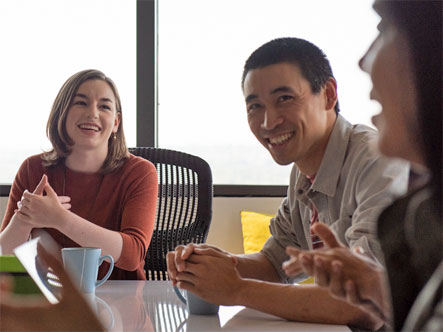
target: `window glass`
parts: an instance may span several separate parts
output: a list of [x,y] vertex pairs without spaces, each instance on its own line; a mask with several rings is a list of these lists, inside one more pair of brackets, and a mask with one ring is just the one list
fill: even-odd
[[159,1],[158,18],[159,35],[158,82],[159,106],[158,111],[159,147],[176,149],[199,155],[211,164],[215,184],[287,184],[291,166],[279,166],[274,162],[265,148],[261,146],[250,131],[247,122],[245,104],[240,85],[242,71],[245,60],[257,47],[274,38],[292,36],[306,39],[317,45],[327,54],[338,83],[338,92],[341,112],[350,122],[370,124],[370,118],[378,108],[368,98],[371,86],[369,78],[358,69],[358,61],[372,41],[376,34],[377,17],[371,8],[373,0],[313,0],[305,1],[283,0],[230,0],[218,1],[196,0],[169,0]]
[[53,102],[62,84],[73,74],[84,69],[99,69],[114,80],[119,90],[123,108],[124,127],[128,145],[135,146],[136,136],[136,1],[120,0],[1,0],[0,4],[0,24],[1,38],[0,74],[1,108],[0,135],[1,152],[0,157],[0,183],[11,184],[20,165],[26,157],[50,149],[50,144],[46,137],[46,122]]

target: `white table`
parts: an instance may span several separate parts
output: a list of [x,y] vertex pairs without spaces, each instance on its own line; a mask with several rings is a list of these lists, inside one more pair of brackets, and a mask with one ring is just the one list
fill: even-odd
[[241,306],[221,306],[218,315],[205,316],[197,315],[188,315],[186,308],[177,297],[170,282],[166,281],[108,281],[96,290],[96,296],[89,299],[106,328],[110,331],[147,331],[182,332],[199,331],[203,332],[216,331],[307,331],[326,331],[330,332],[351,331],[348,327],[341,325],[311,324],[287,321],[280,318]]

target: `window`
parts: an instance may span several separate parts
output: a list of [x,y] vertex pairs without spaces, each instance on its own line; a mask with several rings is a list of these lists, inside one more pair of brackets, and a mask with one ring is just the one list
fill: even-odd
[[[194,0],[74,0],[17,0],[13,1],[0,1],[0,30],[9,32],[1,36],[0,87],[2,92],[2,119],[0,126],[1,153],[0,158],[0,183],[10,184],[21,162],[28,156],[50,148],[45,133],[46,121],[53,101],[62,83],[72,74],[87,67],[101,69],[117,83],[122,99],[125,131],[129,146],[150,145],[158,139],[158,147],[176,149],[199,155],[208,161],[212,167],[215,184],[243,185],[287,185],[290,167],[277,166],[268,153],[256,140],[248,128],[240,81],[244,60],[259,46],[275,37],[296,36],[310,40],[322,48],[328,56],[338,82],[338,91],[342,114],[351,121],[369,124],[369,119],[377,108],[368,99],[370,84],[369,78],[357,68],[357,62],[375,36],[377,17],[371,8],[373,0],[315,0],[305,1],[283,0],[232,0],[216,1]],[[158,114],[154,109],[158,90]],[[159,45],[156,59],[154,50],[157,40]],[[154,33],[154,27],[158,22],[158,35]],[[152,53],[146,61],[146,50]],[[148,29],[140,28],[143,24],[150,25]],[[155,121],[158,117],[158,131]]]
[[213,171],[214,184],[242,184],[287,185],[291,166],[281,167],[274,162],[265,148],[261,146],[250,131],[247,123],[244,99],[240,86],[241,75],[245,60],[257,47],[274,38],[292,36],[307,39],[321,48],[328,56],[338,83],[338,91],[342,114],[352,122],[370,124],[370,117],[375,112],[374,105],[369,100],[370,80],[358,67],[357,62],[375,37],[377,17],[371,8],[373,0],[343,0],[339,1],[321,0],[300,1],[288,0],[230,0],[218,1],[196,0],[168,0],[158,2],[158,102],[158,143],[160,147],[182,150],[201,156],[209,162]]
[[101,70],[115,81],[122,99],[125,133],[130,146],[136,145],[136,61],[136,2],[124,0],[15,0],[13,1],[0,1],[0,29],[1,33],[0,89],[2,96],[0,130],[1,151],[0,156],[0,183],[10,184],[23,160],[30,155],[37,154],[50,148],[50,144],[45,135],[46,124],[52,104],[60,88],[67,78],[80,70],[93,68]]

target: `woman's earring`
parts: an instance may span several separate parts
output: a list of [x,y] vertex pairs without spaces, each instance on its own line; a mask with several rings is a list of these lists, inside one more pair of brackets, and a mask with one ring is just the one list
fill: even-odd
[[118,138],[117,137],[116,133],[113,133],[113,139],[114,141]]

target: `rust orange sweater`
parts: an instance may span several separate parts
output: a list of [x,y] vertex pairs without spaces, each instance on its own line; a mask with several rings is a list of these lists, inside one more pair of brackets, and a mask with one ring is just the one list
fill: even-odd
[[[21,199],[23,191],[27,189],[32,192],[39,182],[43,174],[47,174],[49,183],[59,196],[71,196],[72,212],[93,223],[108,229],[120,232],[123,239],[123,246],[122,253],[114,268],[110,279],[146,279],[144,268],[144,260],[153,232],[158,187],[157,173],[153,164],[146,160],[131,154],[120,169],[108,174],[86,174],[73,171],[63,165],[47,168],[42,165],[41,155],[35,155],[25,160],[19,170],[12,186],[7,209],[0,230],[4,229],[12,217],[17,206],[17,201]],[[47,230],[62,247],[79,247],[76,243],[63,234],[53,229]],[[103,277],[108,268],[108,264],[104,261],[99,272],[99,278]]]

